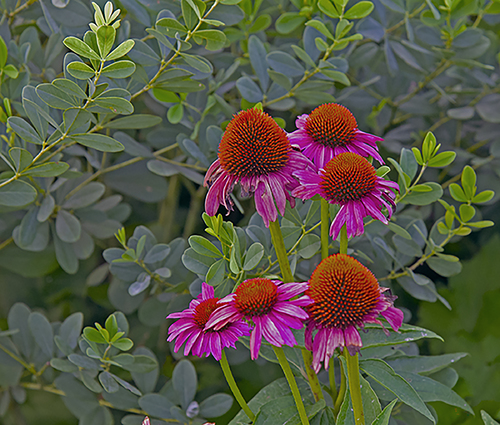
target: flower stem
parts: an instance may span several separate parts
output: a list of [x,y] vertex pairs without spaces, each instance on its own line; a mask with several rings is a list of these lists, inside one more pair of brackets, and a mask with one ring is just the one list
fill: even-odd
[[348,241],[347,234],[346,224],[344,224],[340,232],[340,251],[338,251],[342,254],[347,254]]
[[335,400],[334,411],[335,417],[337,417],[344,399],[346,391],[346,383],[345,372],[344,370],[342,361],[339,362],[340,366],[341,378],[341,383],[336,401]]
[[309,425],[309,423],[303,402],[295,379],[290,366],[282,348],[280,347],[273,346],[274,351],[277,358],[282,368],[289,385],[297,408],[301,421],[302,425]]
[[[280,226],[277,220],[274,222],[270,222],[270,229],[272,241],[275,248],[283,279],[286,284],[294,280],[289,263]],[[318,378],[312,367],[312,355],[307,349],[302,349],[302,353],[305,365],[306,372],[310,386],[316,401],[324,398],[322,392],[320,383]]]
[[222,355],[220,363],[225,377],[228,384],[234,396],[242,409],[250,419],[253,423],[255,420],[255,414],[251,410],[247,404],[240,391],[235,381],[233,376],[224,350],[222,350]]
[[359,365],[358,357],[359,357],[357,352],[354,356],[351,356],[347,348],[344,348],[344,354],[347,364],[347,370],[348,374],[349,384],[351,399],[353,407],[353,411],[356,425],[365,425],[365,421],[361,394]]
[[[347,363],[347,373],[349,381],[349,386],[355,421],[355,425],[365,425],[364,413],[361,394],[359,364],[359,357],[357,352],[353,357],[345,346],[343,353]],[[347,254],[348,239],[347,234],[346,225],[345,223],[341,230],[340,237],[340,253]]]
[[330,217],[329,210],[329,205],[327,201],[323,198],[321,198],[321,253],[322,259],[328,258],[329,252],[329,228],[330,224],[329,221]]
[[331,357],[329,361],[329,367],[328,371],[330,388],[330,393],[332,397],[334,404],[337,398],[337,391],[335,379],[335,370],[334,357]]
[[275,249],[279,265],[281,270],[283,281],[284,283],[288,283],[293,282],[293,276],[288,259],[285,246],[283,237],[280,226],[278,221],[273,221],[275,222],[270,222],[270,230],[272,242]]
[[319,380],[317,376],[312,367],[312,359],[313,361],[312,353],[308,350],[302,347],[302,354],[305,366],[307,376],[310,386],[313,395],[316,402],[324,398]]

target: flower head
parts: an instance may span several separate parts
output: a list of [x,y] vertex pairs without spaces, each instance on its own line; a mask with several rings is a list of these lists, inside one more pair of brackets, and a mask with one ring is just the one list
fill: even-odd
[[224,205],[228,211],[232,210],[233,204],[230,195],[235,185],[239,182],[243,196],[255,195],[255,202],[257,211],[262,217],[266,225],[277,219],[277,208],[283,216],[287,200],[294,202],[288,191],[296,187],[297,181],[292,176],[292,172],[310,165],[306,157],[293,149],[288,139],[287,135],[269,115],[258,109],[249,109],[236,114],[228,125],[219,146],[218,158],[210,167],[205,177],[204,185],[210,187],[205,202],[206,212],[212,216],[216,214],[219,206]]
[[252,321],[254,325],[250,338],[250,348],[252,360],[257,358],[261,344],[262,337],[272,345],[280,347],[284,345],[292,346],[296,345],[296,340],[290,328],[299,329],[303,328],[303,321],[308,318],[307,313],[301,308],[311,303],[310,297],[304,296],[290,300],[304,292],[307,288],[307,282],[301,283],[290,283],[284,284],[279,281],[262,278],[247,279],[239,285],[235,292],[220,300],[222,306],[212,316],[206,326],[216,330],[226,326],[234,321],[245,319]]
[[143,421],[142,424],[143,425],[150,425],[150,421],[149,417],[146,416]]
[[[310,318],[307,324],[305,335],[306,348],[313,351],[313,368],[318,372],[323,361],[325,369],[328,369],[328,362],[337,347],[346,347],[352,355],[361,348],[362,342],[357,327],[363,327],[365,323],[375,323],[382,324],[378,319],[379,314],[384,317],[395,332],[402,326],[403,314],[400,310],[393,307],[393,302],[396,297],[383,294],[388,288],[381,288],[371,271],[354,258],[344,254],[336,254],[326,258],[320,263],[311,276],[306,293],[314,302],[305,308],[309,314]],[[317,333],[313,336],[315,329]]]
[[365,157],[371,156],[382,164],[384,163],[379,153],[376,142],[384,139],[364,132],[358,129],[356,120],[351,112],[342,105],[330,103],[321,105],[312,111],[309,115],[305,114],[298,117],[296,121],[297,130],[291,133],[289,137],[292,144],[297,144],[303,152],[305,156],[312,160],[319,168],[323,168],[329,160],[343,152],[353,152]]
[[[377,176],[375,168],[364,158],[354,153],[346,152],[339,155],[329,161],[324,168],[314,172],[307,170],[296,171],[293,175],[299,178],[300,184],[291,194],[302,199],[309,199],[318,194],[331,203],[339,204],[341,207],[330,228],[330,234],[335,240],[338,235],[342,226],[346,224],[348,237],[361,235],[364,230],[363,218],[367,216],[377,219],[387,224],[395,207],[394,201],[395,195],[390,189],[399,189],[398,184],[384,179]],[[388,213],[388,219],[381,211],[386,206]]]
[[206,324],[215,311],[220,307],[218,304],[219,298],[214,298],[214,288],[204,282],[202,284],[202,292],[197,299],[191,301],[189,308],[181,312],[170,314],[167,318],[181,319],[170,326],[168,341],[176,340],[174,349],[176,353],[185,341],[184,355],[188,355],[191,350],[193,354],[199,357],[212,355],[217,360],[221,360],[222,349],[228,347],[235,347],[236,342],[240,336],[248,336],[250,333],[250,327],[243,320],[238,320],[231,322],[217,330],[211,329],[206,329]]

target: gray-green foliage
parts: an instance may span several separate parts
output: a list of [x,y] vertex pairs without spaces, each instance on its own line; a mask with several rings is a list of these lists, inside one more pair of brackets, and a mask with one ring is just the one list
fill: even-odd
[[[350,243],[350,253],[368,265],[384,285],[422,301],[447,303],[421,264],[445,278],[461,272],[459,257],[445,253],[446,245],[492,224],[490,206],[497,200],[492,189],[499,187],[499,143],[495,138],[500,128],[498,74],[498,2],[469,0],[453,1],[386,0],[373,2],[279,0],[168,1],[121,0],[120,11],[105,3],[93,4],[78,0],[29,1],[21,4],[8,0],[1,5],[4,13],[0,26],[1,160],[0,193],[1,267],[27,278],[55,278],[56,298],[44,301],[43,307],[50,307],[74,281],[87,288],[77,290],[112,313],[104,328],[83,330],[82,303],[68,300],[70,311],[49,312],[48,317],[69,317],[59,324],[21,304],[4,306],[0,358],[0,415],[7,415],[13,402],[24,404],[26,388],[54,390],[67,394],[62,400],[81,423],[106,424],[113,422],[109,407],[122,412],[132,409],[183,423],[221,415],[230,408],[231,399],[221,394],[195,400],[197,381],[189,362],[179,361],[169,381],[159,370],[158,359],[176,361],[167,345],[142,336],[164,324],[166,315],[186,307],[204,280],[216,287],[216,295],[222,296],[247,277],[280,274],[269,234],[258,215],[245,218],[243,227],[204,214],[207,237],[196,235],[204,198],[203,173],[215,158],[225,124],[235,112],[259,102],[290,132],[294,117],[326,102],[339,102],[353,110],[361,129],[383,136],[382,152],[389,165],[378,168],[378,176],[389,175],[399,183],[398,210],[387,228],[374,220],[366,223],[366,234]],[[424,403],[439,400],[468,410],[451,388],[456,384],[450,364],[460,358],[419,357],[415,340],[437,335],[415,326],[388,337],[375,326],[363,336],[367,394],[383,401],[380,411],[374,411],[374,424],[387,424],[391,410],[400,423],[420,424],[427,420],[404,404],[387,404],[397,397],[405,403],[399,385],[410,391],[412,379],[436,389],[417,400],[420,414],[434,413]],[[319,202],[309,201],[287,210],[281,226],[295,278],[305,281],[317,263],[319,247]],[[289,408],[289,391],[279,380],[253,398],[251,406],[261,407],[262,424],[278,405],[259,401],[266,392],[281,399],[283,410]],[[312,423],[331,423],[331,408],[309,403]],[[131,356],[126,315],[133,318],[134,338],[153,348],[138,347]],[[301,356],[291,349],[286,351],[297,371],[301,369]],[[130,411],[121,423],[138,424],[142,418]],[[241,212],[251,210],[249,202],[234,198]],[[189,193],[189,207],[178,203],[182,193]],[[350,422],[348,397],[344,402],[345,424]],[[384,370],[395,386],[375,373]],[[175,380],[180,373],[191,380]],[[113,239],[118,231],[119,248]]]

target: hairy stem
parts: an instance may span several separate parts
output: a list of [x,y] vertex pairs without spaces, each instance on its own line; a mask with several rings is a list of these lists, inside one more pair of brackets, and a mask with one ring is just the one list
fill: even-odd
[[253,423],[255,420],[255,415],[248,406],[237,385],[232,374],[224,349],[222,351],[222,356],[220,362],[224,375],[229,386],[234,396],[242,409],[251,420]]
[[329,230],[330,224],[329,205],[327,201],[323,198],[321,198],[321,253],[322,259],[328,258],[329,253]]
[[274,351],[279,362],[282,368],[289,385],[297,408],[301,421],[302,425],[309,425],[308,419],[302,399],[294,376],[290,366],[282,348],[273,346]]
[[312,363],[313,359],[312,352],[304,348],[301,350],[305,366],[307,376],[312,393],[316,402],[324,398],[319,380],[315,372],[312,367]]
[[279,265],[281,270],[283,281],[286,283],[292,282],[294,278],[292,273],[288,259],[280,226],[278,221],[273,221],[275,222],[271,222],[269,227],[271,235],[272,242],[275,249]]

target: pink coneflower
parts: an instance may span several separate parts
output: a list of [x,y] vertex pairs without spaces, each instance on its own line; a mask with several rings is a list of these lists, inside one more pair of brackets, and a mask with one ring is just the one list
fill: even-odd
[[352,113],[342,105],[330,103],[322,105],[313,110],[309,115],[305,114],[298,117],[296,121],[297,130],[288,135],[292,144],[298,145],[306,157],[312,160],[319,168],[323,168],[329,160],[343,152],[353,152],[365,157],[371,156],[382,164],[384,163],[378,151],[377,142],[383,139],[358,129],[356,120]]
[[[339,204],[341,207],[330,228],[330,235],[336,239],[343,225],[346,224],[348,237],[361,235],[364,230],[363,218],[367,216],[377,219],[387,224],[395,207],[395,194],[390,189],[400,190],[398,184],[394,182],[385,180],[377,176],[375,168],[364,158],[354,153],[348,152],[339,155],[329,161],[324,168],[314,172],[308,170],[296,171],[293,175],[299,178],[300,184],[291,194],[302,199],[309,199],[318,194],[331,203]],[[381,211],[386,206],[388,213],[388,219]]]
[[247,279],[239,285],[235,292],[220,300],[221,307],[214,313],[206,325],[215,329],[220,329],[235,321],[246,319],[252,321],[254,325],[250,338],[251,359],[257,359],[260,348],[262,337],[271,344],[278,347],[285,345],[293,347],[296,343],[295,337],[289,328],[298,329],[303,328],[303,321],[308,318],[307,313],[301,308],[311,303],[310,297],[304,296],[290,300],[304,292],[308,288],[308,283],[283,283],[277,280],[271,280],[263,278]]
[[[378,319],[379,314],[383,316],[395,332],[402,326],[403,314],[399,309],[393,307],[393,302],[396,297],[383,294],[388,289],[379,287],[378,281],[371,272],[357,260],[345,254],[335,254],[324,259],[317,267],[310,278],[309,287],[306,293],[314,302],[306,308],[310,319],[306,326],[305,337],[306,348],[313,351],[313,367],[317,373],[324,361],[324,367],[328,370],[328,363],[337,347],[347,347],[351,355],[358,351],[362,345],[360,335],[356,327],[363,327],[365,323],[377,323],[383,325]],[[313,336],[315,329],[317,333]]]
[[224,205],[228,212],[232,210],[233,204],[230,195],[235,185],[240,184],[242,197],[254,194],[256,209],[263,219],[268,228],[270,221],[277,221],[277,207],[280,213],[284,215],[287,199],[294,206],[294,200],[290,195],[288,191],[296,187],[297,181],[292,176],[293,171],[304,168],[310,165],[310,161],[299,152],[293,149],[288,139],[287,135],[269,115],[258,109],[251,109],[238,113],[228,125],[219,146],[218,159],[210,166],[205,177],[204,185],[210,187],[205,202],[206,213],[211,216],[215,215],[220,205]]
[[142,425],[150,425],[150,421],[149,417],[146,416],[142,423]]
[[220,360],[222,355],[222,348],[231,347],[235,348],[235,344],[240,336],[248,336],[250,333],[250,327],[242,320],[237,320],[219,328],[218,330],[208,329],[205,326],[211,316],[219,307],[218,303],[219,298],[214,297],[214,288],[204,282],[202,284],[202,292],[197,299],[191,301],[189,308],[181,312],[171,314],[166,318],[181,319],[170,326],[168,341],[176,340],[174,351],[177,352],[185,341],[187,341],[184,351],[184,355],[188,355],[191,350],[193,354],[199,357],[208,357],[211,353],[216,360]]

